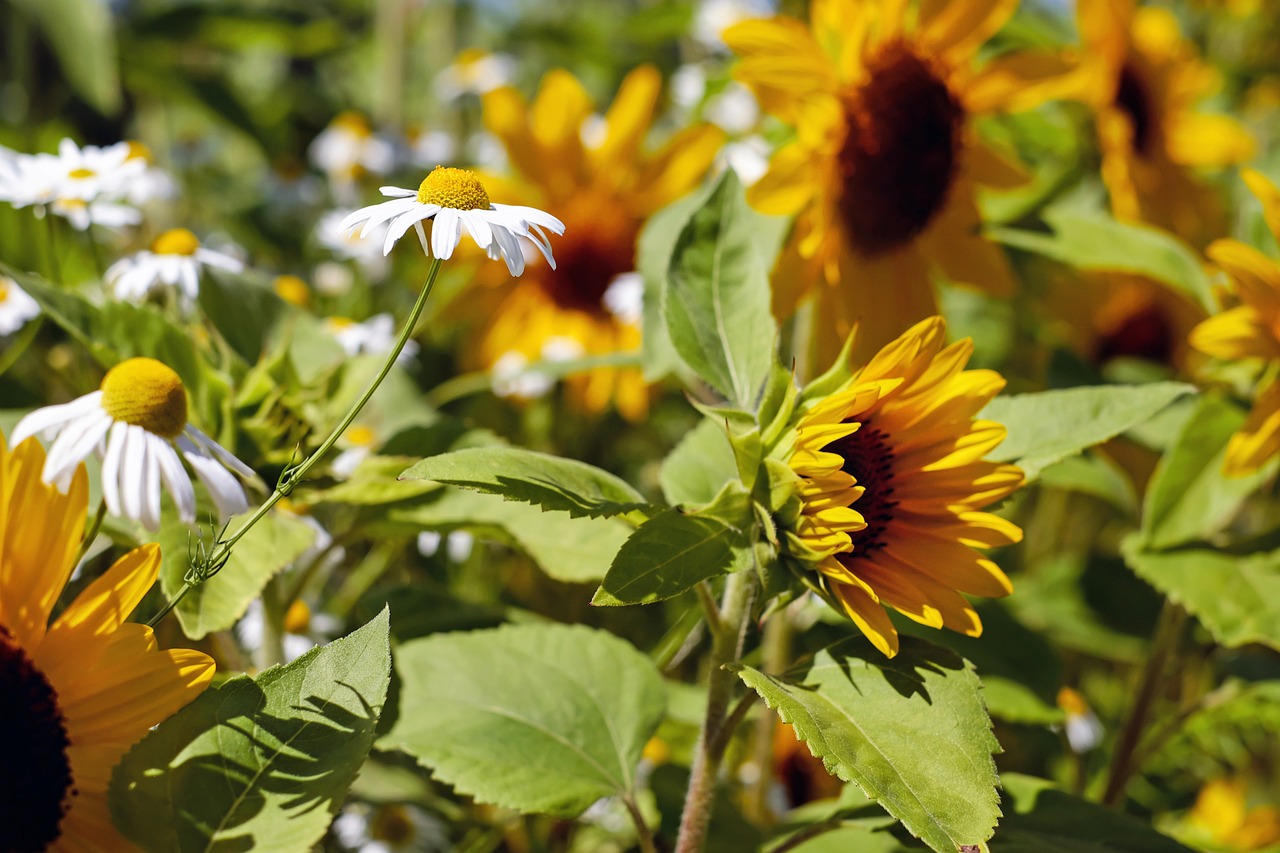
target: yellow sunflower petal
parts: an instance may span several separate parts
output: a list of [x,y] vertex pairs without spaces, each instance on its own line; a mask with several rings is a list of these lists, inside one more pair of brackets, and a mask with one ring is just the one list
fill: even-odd
[[925,529],[904,526],[902,535],[898,535],[887,545],[883,556],[877,556],[877,561],[927,576],[938,584],[970,594],[986,597],[1002,597],[1011,593],[1013,588],[1007,576],[994,562],[948,536]]
[[930,257],[942,268],[951,282],[977,288],[994,296],[1009,297],[1017,291],[1016,279],[1001,247],[982,236],[982,219],[977,206],[975,189],[970,179],[962,173],[954,179],[947,202],[920,240],[928,247]]
[[1239,477],[1255,472],[1280,452],[1280,380],[1272,380],[1259,393],[1245,424],[1229,441],[1224,466],[1224,474],[1229,477]]
[[771,158],[768,171],[747,190],[747,198],[752,207],[766,214],[785,216],[794,214],[810,202],[814,195],[816,174],[813,168],[813,152],[801,143],[795,142],[780,148]]
[[832,593],[843,606],[845,613],[880,652],[891,658],[895,656],[900,648],[898,634],[884,608],[863,589],[857,585],[832,582],[830,586]]
[[649,213],[688,193],[703,177],[714,160],[725,139],[723,131],[711,125],[700,125],[684,129],[673,136],[654,157],[650,164],[646,167],[633,201],[637,209]]
[[1262,204],[1265,219],[1271,232],[1280,240],[1280,191],[1264,174],[1252,169],[1244,169],[1241,173],[1242,178],[1252,193]]
[[661,75],[655,67],[646,65],[635,68],[627,74],[605,116],[606,134],[604,141],[594,156],[597,170],[607,178],[614,169],[627,169],[633,163],[650,127],[662,84]]
[[1078,62],[1062,53],[1038,52],[1019,52],[1000,56],[986,64],[964,88],[962,95],[967,110],[972,114],[1026,111],[1050,100],[1074,97],[1081,91],[1082,81],[1089,82],[1081,74]]
[[1000,152],[985,142],[979,141],[966,147],[966,169],[971,177],[977,184],[997,190],[1011,190],[1025,185],[1030,180],[1031,174],[1010,156]]
[[575,172],[580,171],[584,154],[581,138],[582,124],[592,115],[593,105],[585,89],[575,76],[562,69],[553,69],[544,76],[539,90],[529,110],[528,126],[549,157],[553,157],[559,169]]
[[837,87],[835,70],[830,59],[804,23],[788,17],[777,17],[769,20],[750,20],[733,25],[725,30],[722,37],[728,46],[742,57],[733,72],[735,77],[754,90],[766,110],[794,124],[806,99],[835,92]]
[[944,626],[944,617],[941,611],[932,601],[915,576],[881,565],[878,561],[863,558],[856,561],[856,573],[875,590],[880,600],[914,621],[927,627],[940,628]]
[[1250,306],[1239,306],[1202,321],[1191,332],[1189,340],[1194,348],[1208,355],[1225,360],[1252,358],[1280,358],[1280,346],[1270,334],[1258,312]]
[[1206,253],[1211,259],[1229,273],[1243,302],[1256,310],[1265,318],[1280,317],[1280,265],[1257,250],[1235,240],[1224,239],[1216,241],[1209,246]]
[[934,47],[942,52],[952,61],[966,60],[975,54],[978,48],[1000,29],[1017,8],[1018,0],[966,0],[960,3],[953,0],[923,0],[920,6],[919,23],[921,33]]
[[99,637],[109,634],[119,628],[150,589],[156,579],[160,564],[160,548],[153,542],[129,552],[115,562],[111,568],[87,587],[51,626],[48,639],[50,643],[67,641],[54,636],[66,634],[71,642],[88,643],[91,637]]
[[541,146],[531,133],[527,106],[519,92],[512,87],[507,86],[493,90],[482,96],[482,118],[486,128],[501,141],[516,169],[527,176],[538,176],[544,173],[544,153]]
[[1253,156],[1256,146],[1253,136],[1234,117],[1183,112],[1169,117],[1166,123],[1166,146],[1170,159],[1181,165],[1209,167],[1221,167],[1246,161]]

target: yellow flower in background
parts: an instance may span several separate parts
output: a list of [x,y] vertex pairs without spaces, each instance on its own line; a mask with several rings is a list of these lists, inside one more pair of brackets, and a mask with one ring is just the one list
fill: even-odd
[[[517,176],[534,191],[530,203],[554,210],[565,222],[565,237],[556,244],[556,266],[532,265],[513,287],[504,282],[491,294],[498,304],[483,308],[484,329],[472,358],[489,369],[510,353],[530,362],[540,361],[548,341],[576,340],[585,356],[632,350],[640,347],[641,290],[637,287],[635,244],[642,225],[653,212],[692,190],[709,170],[724,136],[712,126],[695,126],[678,132],[656,151],[648,152],[644,144],[650,131],[662,82],[655,68],[644,66],[629,72],[602,121],[593,117],[593,104],[579,80],[559,69],[546,75],[531,104],[512,88],[503,87],[483,95],[483,122],[503,143]],[[569,379],[570,394],[588,411],[599,411],[612,404],[625,416],[636,420],[647,411],[648,392],[639,369],[600,368]]]
[[214,661],[202,653],[189,650],[159,650],[150,627],[124,621],[152,586],[160,565],[159,547],[151,544],[128,553],[85,589],[50,625],[48,620],[73,570],[86,519],[88,479],[81,465],[64,493],[40,480],[46,454],[34,439],[9,452],[0,436],[0,720],[0,790],[0,850],[67,851],[132,849],[111,824],[106,791],[113,766],[146,731],[197,697],[214,676]]
[[821,400],[800,419],[789,465],[800,478],[801,516],[795,530],[798,554],[816,564],[821,584],[876,647],[890,657],[898,651],[898,636],[882,603],[925,625],[978,636],[983,628],[977,614],[961,593],[991,597],[1005,596],[1013,588],[1001,568],[974,549],[1006,546],[1022,539],[1019,526],[980,510],[1008,496],[1024,482],[1018,466],[982,460],[1006,436],[1003,425],[973,418],[1004,387],[1004,378],[990,370],[964,370],[973,349],[969,339],[945,346],[945,324],[935,316],[916,325],[880,351],[843,389]]
[[[1257,470],[1280,451],[1280,264],[1238,241],[1226,239],[1214,242],[1207,250],[1208,256],[1229,275],[1234,284],[1240,304],[1202,322],[1191,331],[1190,342],[1193,347],[1213,357],[1229,361],[1246,359],[1260,361],[1264,366],[1263,377],[1258,386],[1253,407],[1245,424],[1228,442],[1224,471],[1227,476],[1244,476]],[[1246,183],[1263,204],[1266,220],[1273,233],[1280,239],[1280,191],[1260,173],[1246,169],[1244,176]]]
[[1110,193],[1113,211],[1118,218],[1144,221],[1164,227],[1200,246],[1225,230],[1224,213],[1217,192],[1194,176],[1195,167],[1221,167],[1246,161],[1253,153],[1253,140],[1234,117],[1196,113],[1194,105],[1217,87],[1216,71],[1201,61],[1193,44],[1182,36],[1176,19],[1168,9],[1152,7],[1136,8],[1132,0],[1080,0],[1078,22],[1083,42],[1080,95],[1097,111],[1097,127],[1102,157],[1102,176]]
[[1014,276],[1001,250],[983,238],[975,196],[977,185],[1007,189],[1025,182],[1025,173],[977,137],[972,119],[999,111],[1027,109],[1057,94],[1069,81],[1065,63],[1051,54],[1006,54],[977,68],[974,55],[1000,28],[1018,5],[1007,0],[926,1],[913,13],[902,0],[814,0],[809,26],[789,17],[744,22],[725,30],[725,40],[742,58],[734,74],[757,94],[763,109],[796,128],[795,140],[776,151],[767,174],[749,190],[748,200],[765,214],[799,215],[791,242],[775,272],[775,313],[785,318],[816,285],[818,361],[828,362],[860,320],[859,356],[866,357],[912,324],[937,311],[930,276],[939,269],[949,280],[1005,296],[1014,292]]
[[1269,806],[1248,807],[1246,786],[1240,779],[1216,779],[1208,782],[1201,788],[1194,805],[1186,817],[1187,828],[1197,836],[1204,836],[1215,845],[1241,851],[1251,851],[1263,849],[1280,841],[1280,810]]

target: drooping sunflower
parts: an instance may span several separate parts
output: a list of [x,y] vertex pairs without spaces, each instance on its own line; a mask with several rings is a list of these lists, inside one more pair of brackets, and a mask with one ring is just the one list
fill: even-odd
[[[561,349],[566,340],[577,342],[586,356],[636,349],[640,343],[641,298],[635,253],[637,235],[650,214],[693,189],[708,170],[724,137],[721,131],[705,124],[680,130],[655,152],[645,150],[661,88],[661,77],[653,67],[643,66],[628,73],[601,122],[594,121],[592,102],[578,79],[560,69],[547,74],[531,104],[510,86],[483,95],[483,122],[503,142],[514,170],[535,196],[528,202],[555,212],[565,222],[565,235],[556,245],[557,264],[531,266],[513,287],[504,281],[497,306],[486,310],[485,328],[474,356],[487,369],[512,352],[530,362],[547,359],[548,342]],[[636,420],[647,410],[648,394],[640,370],[600,368],[569,380],[570,391],[587,411],[600,411],[611,403],[625,416]]]
[[977,613],[961,593],[990,597],[1006,596],[1013,589],[1002,569],[975,549],[1007,546],[1022,539],[1020,527],[982,509],[1012,494],[1024,481],[1021,468],[982,460],[1006,436],[1003,425],[974,417],[1005,385],[1003,378],[991,370],[964,370],[973,349],[968,339],[946,346],[944,321],[934,316],[918,323],[884,348],[840,390],[820,400],[800,417],[788,463],[799,479],[800,512],[790,540],[792,552],[816,568],[818,584],[883,654],[893,656],[898,650],[898,634],[882,605],[887,605],[921,624],[978,636],[983,628]]
[[1195,112],[1195,105],[1217,87],[1216,71],[1201,61],[1193,44],[1182,36],[1176,18],[1167,8],[1137,7],[1132,0],[1081,0],[1078,6],[1078,24],[1083,44],[1079,97],[1093,105],[1102,160],[1102,176],[1110,194],[1113,212],[1120,219],[1145,221],[1168,229],[1201,247],[1225,228],[1224,211],[1216,192],[1193,173],[1196,168],[1220,168],[1249,159],[1254,143],[1243,127],[1232,117]]
[[914,13],[903,0],[814,0],[809,25],[788,17],[742,22],[725,31],[725,40],[742,58],[734,74],[757,94],[763,108],[795,128],[795,139],[775,152],[766,175],[749,190],[748,200],[763,213],[798,216],[792,239],[775,272],[774,313],[788,317],[802,298],[817,287],[816,342],[819,360],[829,361],[860,319],[859,355],[864,357],[914,323],[937,311],[929,277],[939,269],[949,280],[1005,296],[1014,292],[1015,280],[1002,250],[982,237],[975,187],[1010,188],[1025,181],[1025,172],[979,138],[972,120],[993,112],[1026,109],[1069,89],[1068,65],[1053,54],[1005,54],[977,68],[974,55],[1011,15],[1017,4],[1008,0],[924,1]]
[[114,764],[149,729],[191,701],[207,686],[214,672],[213,660],[192,650],[159,650],[150,627],[124,621],[154,583],[161,562],[158,547],[151,544],[128,553],[83,591],[50,625],[49,619],[74,566],[85,523],[88,488],[85,467],[78,468],[65,493],[40,481],[46,453],[33,438],[9,452],[0,436],[0,849],[9,851],[113,851],[131,849],[111,824],[106,791]]
[[[1190,344],[1205,354],[1228,361],[1248,360],[1259,364],[1261,371],[1253,407],[1244,425],[1229,441],[1223,471],[1229,477],[1244,476],[1257,470],[1280,452],[1280,264],[1247,245],[1234,240],[1226,239],[1214,242],[1207,250],[1208,257],[1229,274],[1240,303],[1199,324],[1191,333]],[[1246,183],[1262,203],[1269,228],[1280,240],[1280,190],[1259,173],[1246,169],[1243,174]]]

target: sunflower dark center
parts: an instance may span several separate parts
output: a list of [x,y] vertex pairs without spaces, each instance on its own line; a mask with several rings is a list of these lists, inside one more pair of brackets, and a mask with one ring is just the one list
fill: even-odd
[[844,95],[847,134],[837,162],[844,183],[837,206],[851,244],[863,254],[872,257],[901,246],[922,232],[944,205],[957,170],[964,111],[932,63],[920,57],[905,43],[893,42],[880,49],[867,64],[868,81]]
[[604,312],[603,297],[616,276],[635,270],[635,248],[636,226],[629,216],[613,208],[591,204],[569,212],[565,217],[566,227],[565,235],[557,240],[555,251],[557,269],[548,271],[544,279],[544,289],[554,302],[563,309],[595,313]]
[[853,476],[866,492],[852,505],[863,516],[867,526],[862,530],[850,534],[853,545],[853,554],[841,556],[862,556],[885,546],[884,535],[893,518],[898,502],[893,499],[894,455],[887,435],[867,422],[863,422],[859,430],[826,446],[824,450],[838,454],[845,460],[841,470]]
[[1130,120],[1132,127],[1132,138],[1134,150],[1140,155],[1147,156],[1150,152],[1154,143],[1155,125],[1155,116],[1148,88],[1140,72],[1131,64],[1126,63],[1121,70],[1115,96],[1115,104]]
[[43,850],[59,837],[61,822],[74,791],[71,768],[67,753],[69,742],[54,689],[4,627],[0,625],[0,850],[12,853]]
[[1167,314],[1154,305],[1148,305],[1128,316],[1122,322],[1098,339],[1095,349],[1095,361],[1101,365],[1117,357],[1139,358],[1159,364],[1171,364],[1175,346],[1171,320]]

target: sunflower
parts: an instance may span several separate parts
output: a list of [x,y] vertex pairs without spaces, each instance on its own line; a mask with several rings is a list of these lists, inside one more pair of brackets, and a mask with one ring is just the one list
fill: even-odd
[[[530,105],[511,87],[498,88],[482,97],[484,124],[501,140],[520,179],[534,191],[532,203],[553,211],[565,221],[565,236],[556,245],[557,264],[531,266],[513,287],[504,282],[497,306],[491,311],[473,357],[488,369],[510,352],[531,362],[541,360],[548,340],[569,338],[579,343],[585,356],[637,349],[641,341],[638,302],[634,297],[636,240],[643,223],[655,211],[693,189],[709,168],[724,137],[720,131],[704,124],[679,131],[654,153],[644,151],[661,88],[661,79],[655,68],[644,66],[629,72],[601,123],[593,121],[592,104],[580,81],[560,69],[547,74]],[[623,415],[636,420],[646,412],[649,394],[638,369],[598,368],[569,381],[573,397],[588,411],[601,411],[612,402]]]
[[108,811],[107,788],[112,769],[124,753],[152,727],[194,699],[211,681],[215,664],[206,654],[188,650],[159,651],[150,627],[123,621],[155,582],[161,557],[156,545],[148,545],[128,553],[89,586],[49,625],[48,621],[74,566],[86,518],[88,479],[83,465],[75,472],[65,493],[40,481],[45,452],[33,438],[9,452],[0,435],[0,740],[0,849],[7,851],[111,851],[131,848],[114,828]]
[[945,346],[945,325],[939,316],[921,321],[883,349],[840,390],[818,401],[798,422],[788,464],[801,481],[797,491],[802,506],[789,540],[792,553],[817,568],[818,585],[883,653],[892,657],[898,650],[898,636],[882,603],[922,624],[978,636],[983,628],[976,612],[961,593],[998,598],[1011,592],[1011,584],[999,567],[974,549],[1006,546],[1021,540],[1021,528],[981,509],[1008,496],[1024,482],[1018,466],[982,460],[1006,435],[1002,425],[973,418],[1006,384],[993,370],[964,370],[973,349],[969,339]]
[[975,187],[1010,188],[1026,181],[1025,172],[978,138],[972,119],[998,111],[1025,109],[1068,89],[1067,63],[1050,54],[1005,54],[975,69],[975,53],[1012,13],[1017,3],[1001,0],[925,1],[914,15],[901,0],[814,0],[809,26],[789,17],[744,22],[725,30],[725,40],[742,58],[734,74],[755,92],[764,109],[795,128],[795,139],[775,152],[766,175],[749,189],[748,200],[763,213],[798,216],[792,239],[775,269],[774,313],[785,316],[817,285],[817,357],[831,359],[859,319],[875,318],[862,324],[859,356],[868,355],[911,324],[937,311],[929,277],[938,269],[950,280],[1005,296],[1016,288],[1012,272],[1000,249],[982,237]]
[[[1202,322],[1191,331],[1190,344],[1205,354],[1228,361],[1247,360],[1261,364],[1262,374],[1252,410],[1244,425],[1229,441],[1223,471],[1229,477],[1244,476],[1257,470],[1280,452],[1280,264],[1252,248],[1234,240],[1224,239],[1210,245],[1206,253],[1233,280],[1240,304]],[[1259,173],[1246,169],[1243,175],[1248,186],[1261,201],[1269,228],[1280,240],[1280,190]]]
[[1182,36],[1176,19],[1168,9],[1152,7],[1136,8],[1132,0],[1080,0],[1078,22],[1084,47],[1081,71],[1081,97],[1094,107],[1102,162],[1102,176],[1110,194],[1113,211],[1120,219],[1145,221],[1166,228],[1201,247],[1225,227],[1224,213],[1216,192],[1196,177],[1192,170],[1197,167],[1222,167],[1249,159],[1254,141],[1233,117],[1196,113],[1195,104],[1218,86],[1215,71],[1201,61],[1194,46]]

